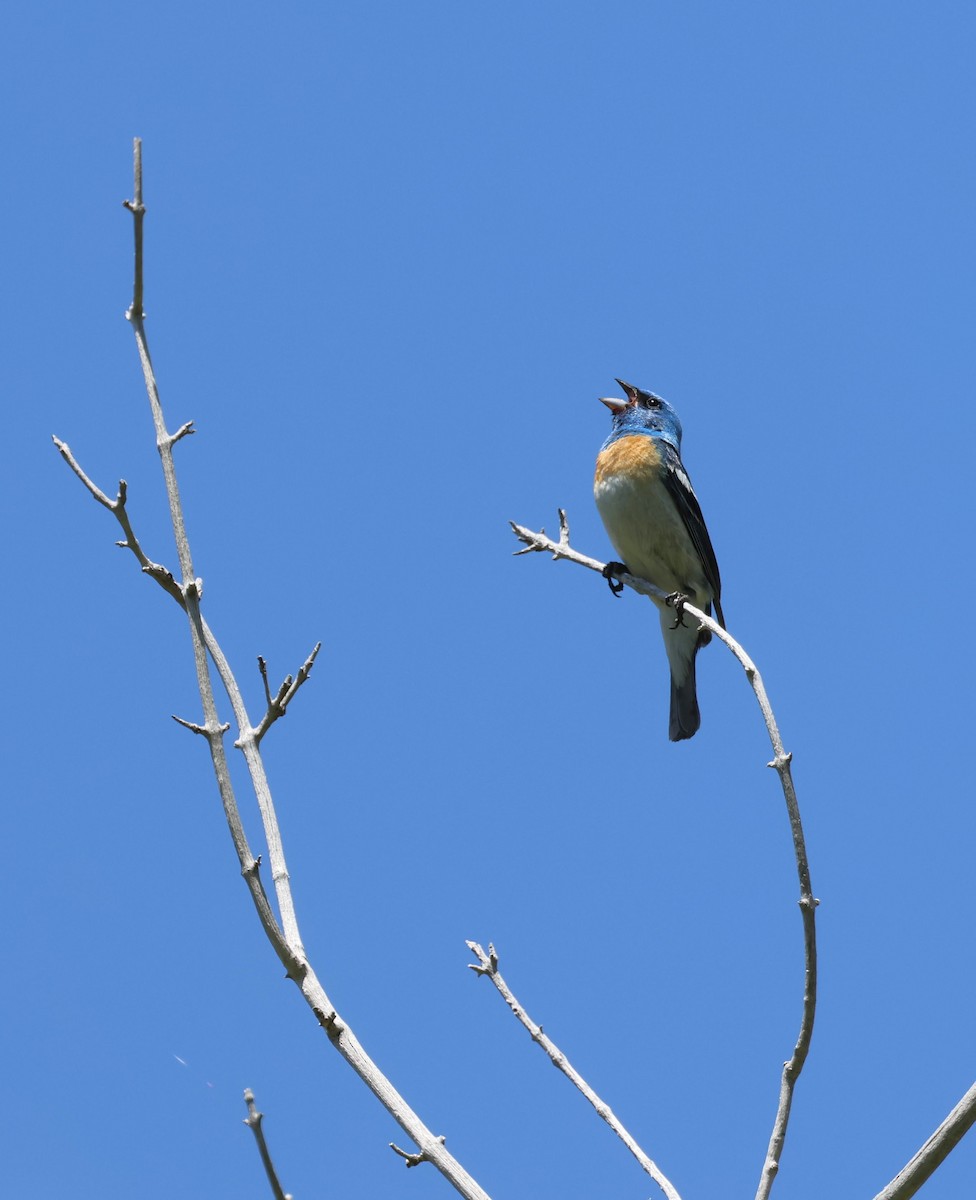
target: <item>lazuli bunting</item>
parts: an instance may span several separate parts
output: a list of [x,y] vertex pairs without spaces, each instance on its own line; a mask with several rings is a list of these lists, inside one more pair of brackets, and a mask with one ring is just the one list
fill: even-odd
[[[629,573],[644,579],[668,593],[677,593],[710,615],[713,603],[717,621],[725,627],[720,601],[721,584],[717,562],[698,502],[680,457],[682,430],[678,416],[663,398],[618,380],[627,399],[602,398],[613,415],[612,431],[598,454],[594,484],[595,501],[610,539]],[[681,611],[654,599],[660,610],[661,625],[671,674],[669,738],[674,742],[692,737],[701,724],[696,692],[695,659],[698,649],[712,640],[709,632],[697,629],[692,619],[682,620]]]

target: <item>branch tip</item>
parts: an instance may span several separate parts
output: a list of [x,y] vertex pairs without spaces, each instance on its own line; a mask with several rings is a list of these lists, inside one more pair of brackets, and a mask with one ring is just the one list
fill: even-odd
[[210,738],[212,736],[221,736],[229,730],[230,726],[227,722],[218,725],[215,730],[207,727],[184,719],[172,713],[172,719],[182,726],[196,734]]
[[243,1123],[251,1129],[254,1134],[260,1157],[273,1193],[275,1200],[291,1200],[290,1195],[284,1192],[269,1152],[262,1126],[263,1114],[257,1110],[253,1092],[249,1088],[244,1091],[244,1099],[248,1109],[248,1116]]
[[174,714],[171,714],[173,720],[183,727],[199,735],[206,735],[206,731],[205,727],[182,718]]
[[[407,1167],[409,1168],[431,1160],[427,1151],[423,1150],[415,1153],[408,1152],[391,1142],[390,1147],[397,1154],[404,1159]],[[445,1135],[439,1135],[435,1139],[442,1147],[446,1141]]]
[[197,431],[193,428],[194,422],[191,420],[184,423],[176,432],[169,436],[168,440],[170,445],[174,445],[184,437],[190,435],[195,434]]
[[257,655],[257,659],[259,671],[263,684],[267,706],[270,708],[272,704],[272,699],[268,679],[266,660],[261,655]]

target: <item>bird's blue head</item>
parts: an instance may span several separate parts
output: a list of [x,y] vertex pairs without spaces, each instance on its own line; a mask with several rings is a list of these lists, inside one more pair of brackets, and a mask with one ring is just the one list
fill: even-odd
[[609,445],[620,438],[636,434],[641,434],[662,439],[679,451],[682,437],[682,426],[676,412],[663,398],[617,379],[627,398],[623,400],[615,398],[601,398],[601,402],[608,407],[613,415],[613,428],[604,446]]

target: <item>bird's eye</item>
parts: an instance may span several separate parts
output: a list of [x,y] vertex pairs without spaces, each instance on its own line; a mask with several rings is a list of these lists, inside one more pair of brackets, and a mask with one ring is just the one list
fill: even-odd
[[651,394],[646,394],[644,401],[644,406],[650,409],[655,409],[660,408],[661,403],[660,398]]

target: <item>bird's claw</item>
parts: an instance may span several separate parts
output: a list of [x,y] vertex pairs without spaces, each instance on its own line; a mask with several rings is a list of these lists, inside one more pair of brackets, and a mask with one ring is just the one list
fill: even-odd
[[676,619],[670,629],[676,629],[684,625],[683,617],[684,615],[684,605],[689,602],[690,597],[683,593],[676,591],[667,596],[665,602],[669,607],[673,607],[676,612]]
[[611,561],[604,566],[602,573],[603,577],[607,580],[611,591],[615,597],[619,597],[624,588],[624,584],[614,577],[622,573],[629,573],[628,569],[624,563]]

